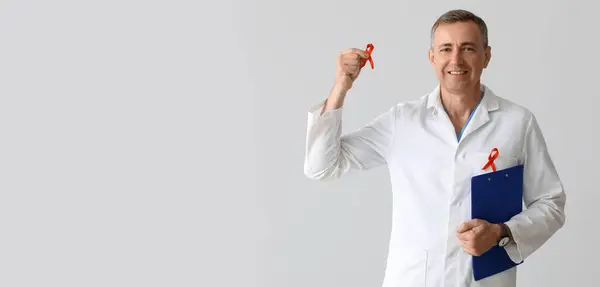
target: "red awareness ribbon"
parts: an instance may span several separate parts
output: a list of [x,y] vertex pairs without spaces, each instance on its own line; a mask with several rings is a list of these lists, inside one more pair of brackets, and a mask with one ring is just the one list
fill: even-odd
[[[374,69],[374,65],[372,57],[371,57],[373,49],[374,49],[374,45],[370,43],[367,46],[366,51],[369,55],[368,61],[370,62],[370,65],[372,69]],[[366,62],[364,62],[361,66],[361,68],[365,66],[366,64]]]
[[496,173],[496,167],[494,163],[494,159],[495,161],[499,155],[499,152],[497,148],[493,148],[491,151],[489,156],[488,157],[488,161],[484,167],[481,169],[484,170],[491,166],[494,173],[495,171]]

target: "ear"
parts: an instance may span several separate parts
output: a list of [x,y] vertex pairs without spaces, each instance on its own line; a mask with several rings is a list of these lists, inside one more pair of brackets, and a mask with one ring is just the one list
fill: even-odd
[[435,60],[434,55],[432,48],[431,47],[428,51],[428,57],[431,64],[433,65],[435,64]]
[[491,59],[491,48],[489,45],[485,50],[485,57],[484,68],[488,68],[487,67]]

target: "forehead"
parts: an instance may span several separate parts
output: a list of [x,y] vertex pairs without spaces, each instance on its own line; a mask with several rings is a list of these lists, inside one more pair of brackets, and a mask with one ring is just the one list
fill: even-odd
[[433,42],[434,46],[450,43],[448,44],[458,44],[466,42],[483,43],[482,36],[478,26],[474,22],[468,21],[470,22],[459,22],[448,24],[442,24],[438,26],[433,35]]

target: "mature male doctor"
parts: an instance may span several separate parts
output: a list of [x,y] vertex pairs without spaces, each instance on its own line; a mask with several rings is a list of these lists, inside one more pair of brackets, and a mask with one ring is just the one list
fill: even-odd
[[[482,70],[486,68],[491,58],[491,49],[488,45],[487,26],[481,18],[465,10],[452,10],[439,17],[431,29],[432,42],[429,58],[439,83],[432,92],[415,100],[399,103],[358,130],[342,135],[342,108],[345,98],[369,56],[365,50],[349,49],[338,56],[335,83],[327,99],[317,104],[309,111],[308,120],[304,172],[309,178],[322,180],[338,178],[352,170],[364,170],[383,165],[388,166],[393,192],[393,222],[383,287],[411,287],[516,286],[516,267],[478,281],[473,276],[472,259],[499,244],[504,248],[513,262],[520,263],[539,248],[564,224],[566,195],[535,117],[529,110],[497,95],[479,81]],[[492,171],[484,168],[493,148],[498,148],[499,155],[494,162],[498,170],[524,163],[524,211],[502,224],[492,224],[484,220],[471,219],[471,177]]]

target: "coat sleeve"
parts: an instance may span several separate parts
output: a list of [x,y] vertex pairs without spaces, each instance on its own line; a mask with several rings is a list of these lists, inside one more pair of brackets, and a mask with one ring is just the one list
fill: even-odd
[[326,102],[326,100],[310,108],[308,115],[304,169],[304,173],[309,179],[326,180],[338,178],[351,170],[362,170],[374,168],[385,164],[393,139],[395,124],[395,107],[380,115],[354,132],[342,135],[342,108],[321,112]]
[[551,158],[543,136],[534,115],[531,115],[526,132],[523,150],[524,160],[524,178],[523,194],[525,206],[524,211],[510,219],[506,224],[509,228],[514,242],[504,247],[510,257],[515,263],[520,263],[539,248],[556,232],[565,224],[564,208],[566,203],[566,196],[563,185]]

